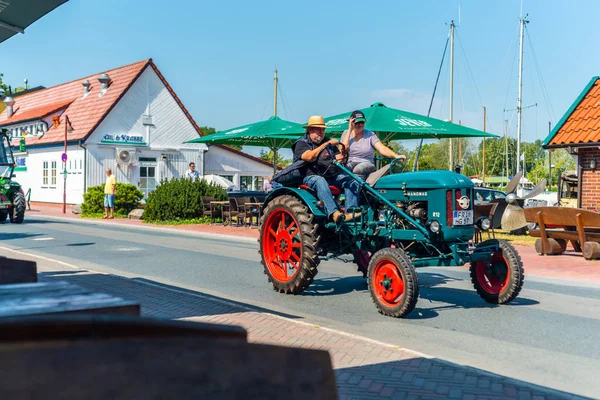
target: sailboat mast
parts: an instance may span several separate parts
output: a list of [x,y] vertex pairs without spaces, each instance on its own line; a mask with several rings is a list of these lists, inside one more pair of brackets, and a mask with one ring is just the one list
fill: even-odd
[[517,114],[518,114],[517,123],[517,165],[516,172],[518,173],[520,170],[520,155],[521,157],[520,148],[521,139],[522,119],[522,86],[523,64],[524,31],[525,24],[529,22],[525,18],[521,16],[520,19],[520,47],[519,70],[518,97]]
[[278,81],[278,73],[277,69],[275,69],[274,74],[274,100],[273,102],[274,106],[274,110],[273,115],[276,116],[277,116],[277,101]]
[[[450,113],[449,122],[452,123],[453,121],[453,87],[454,57],[454,31],[455,25],[453,20],[450,26],[450,103],[449,107]],[[453,171],[453,141],[451,137],[449,140],[449,170]]]

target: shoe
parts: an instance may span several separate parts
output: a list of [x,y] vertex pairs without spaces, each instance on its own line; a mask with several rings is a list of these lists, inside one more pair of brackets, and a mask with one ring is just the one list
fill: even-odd
[[339,224],[345,220],[345,214],[339,211],[335,211],[332,215],[332,220],[337,224]]
[[349,213],[345,214],[345,221],[352,221],[355,219],[360,217],[361,215],[361,213],[360,212],[357,212],[353,213]]

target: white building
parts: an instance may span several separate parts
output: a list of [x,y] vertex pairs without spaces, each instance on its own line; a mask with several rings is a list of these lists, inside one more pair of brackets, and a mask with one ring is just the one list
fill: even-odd
[[[81,203],[86,188],[105,183],[105,168],[111,168],[119,182],[136,184],[146,194],[153,190],[161,180],[182,177],[192,161],[200,173],[221,175],[231,180],[239,187],[243,184],[249,189],[262,189],[262,178],[272,174],[272,164],[226,146],[206,146],[202,144],[183,144],[203,133],[151,59],[149,59],[52,87],[35,90],[3,99],[7,108],[0,114],[0,128],[8,129],[14,137],[13,144],[17,144],[21,135],[26,134],[26,152],[14,154],[17,158],[16,179],[26,192],[31,188],[31,201],[62,203],[63,189],[66,181],[66,201],[71,204]],[[67,155],[67,161],[63,164],[62,153]]]

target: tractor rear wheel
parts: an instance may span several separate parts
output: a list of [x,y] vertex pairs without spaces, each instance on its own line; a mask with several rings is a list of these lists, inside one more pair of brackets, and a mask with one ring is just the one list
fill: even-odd
[[26,203],[24,194],[20,192],[16,192],[12,198],[12,204],[13,206],[9,213],[10,222],[19,224],[23,222],[26,208]]
[[[491,262],[480,261],[471,263],[470,270],[470,274],[472,282],[478,294],[486,301],[493,304],[502,304],[507,303],[517,297],[523,285],[524,279],[524,270],[522,261],[520,256],[514,247],[504,240],[498,240],[500,247],[500,251],[492,255]],[[490,245],[489,241],[481,242],[479,246]]]
[[408,315],[414,308],[418,299],[419,287],[417,273],[411,261],[404,251],[396,248],[386,248],[380,250],[373,254],[369,264],[368,281],[369,290],[373,301],[381,314],[399,318]]
[[312,223],[313,216],[302,202],[294,196],[284,195],[276,198],[268,204],[262,217],[259,241],[260,250],[264,271],[275,290],[281,293],[292,294],[297,294],[309,287],[317,273],[317,267],[320,261],[317,255],[318,238],[316,232],[318,225]]

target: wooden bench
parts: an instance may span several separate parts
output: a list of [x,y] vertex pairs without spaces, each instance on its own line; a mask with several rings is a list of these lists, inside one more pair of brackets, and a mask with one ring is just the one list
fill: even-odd
[[135,316],[140,316],[140,305],[109,294],[94,292],[77,285],[62,281],[47,282],[12,284],[0,285],[0,318],[40,315],[67,314],[111,314]]
[[536,222],[539,229],[529,230],[530,236],[540,238],[535,243],[536,250],[540,255],[561,254],[566,250],[567,241],[570,241],[576,251],[583,252],[584,258],[589,259],[600,258],[600,214],[583,209],[559,207],[532,207],[524,209],[526,222]]
[[247,399],[326,400],[338,398],[336,379],[328,351],[247,343],[245,330],[240,327],[172,321],[129,318],[57,316],[43,319],[15,319],[7,322],[0,320],[0,399],[84,399],[88,400],[121,399],[133,400],[158,399]]
[[37,282],[37,266],[36,262],[31,261],[7,258],[0,256],[0,284],[30,283]]

